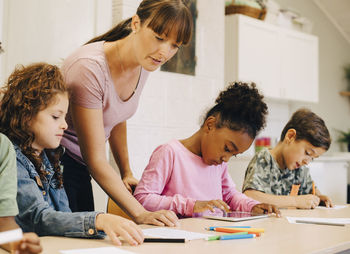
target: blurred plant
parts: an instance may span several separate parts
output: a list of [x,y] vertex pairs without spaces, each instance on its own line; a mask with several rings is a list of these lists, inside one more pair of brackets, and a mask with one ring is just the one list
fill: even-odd
[[347,145],[348,150],[350,153],[350,130],[346,132],[347,131],[336,130],[339,134],[337,141],[342,143],[346,143]]

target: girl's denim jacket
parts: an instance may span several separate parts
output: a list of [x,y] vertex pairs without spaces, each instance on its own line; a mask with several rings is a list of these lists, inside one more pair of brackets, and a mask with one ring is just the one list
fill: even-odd
[[14,144],[17,158],[17,169],[18,183],[17,200],[19,213],[16,217],[16,221],[21,228],[26,232],[34,232],[41,236],[60,236],[90,238],[103,238],[105,234],[96,230],[95,225],[95,221],[96,217],[99,212],[78,212],[72,213],[69,207],[68,199],[64,188],[57,188],[57,181],[53,178],[54,172],[52,166],[44,151],[42,156],[43,160],[43,166],[48,173],[45,180],[41,180],[32,162],[23,154],[18,146]]

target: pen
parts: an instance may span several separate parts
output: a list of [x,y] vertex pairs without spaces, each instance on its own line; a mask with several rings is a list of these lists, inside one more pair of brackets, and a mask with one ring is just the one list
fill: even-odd
[[316,183],[312,182],[312,195],[315,195],[316,193],[315,188],[315,184]]
[[246,234],[244,235],[226,235],[220,236],[220,240],[224,240],[239,239],[254,238],[257,236],[254,234]]
[[214,226],[210,227],[204,229],[211,231],[214,231],[215,228],[251,228],[251,226]]
[[[206,240],[211,241],[216,240],[220,240],[220,237],[223,235],[214,235],[216,236],[211,236],[206,239]],[[228,234],[224,236],[237,235],[246,235],[249,233],[247,232],[237,232],[239,233]]]
[[151,242],[168,243],[185,243],[186,241],[186,239],[184,238],[146,238],[145,237],[144,242]]
[[297,220],[294,222],[299,223],[313,224],[322,225],[338,226],[345,226],[345,224],[339,223],[323,222],[310,221],[304,220]]

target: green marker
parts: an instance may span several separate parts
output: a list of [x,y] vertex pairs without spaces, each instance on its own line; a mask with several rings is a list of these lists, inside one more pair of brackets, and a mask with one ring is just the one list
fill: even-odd
[[[220,240],[220,237],[223,235],[214,235],[216,236],[211,236],[206,239],[208,241]],[[245,235],[249,233],[247,232],[236,232],[238,233],[227,234],[224,236],[239,235]]]

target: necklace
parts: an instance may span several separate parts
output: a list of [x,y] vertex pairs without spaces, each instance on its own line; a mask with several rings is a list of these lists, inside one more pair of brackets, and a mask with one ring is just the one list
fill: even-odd
[[116,43],[117,55],[119,63],[122,73],[124,73],[124,67],[122,63],[120,53],[120,49],[117,41]]

